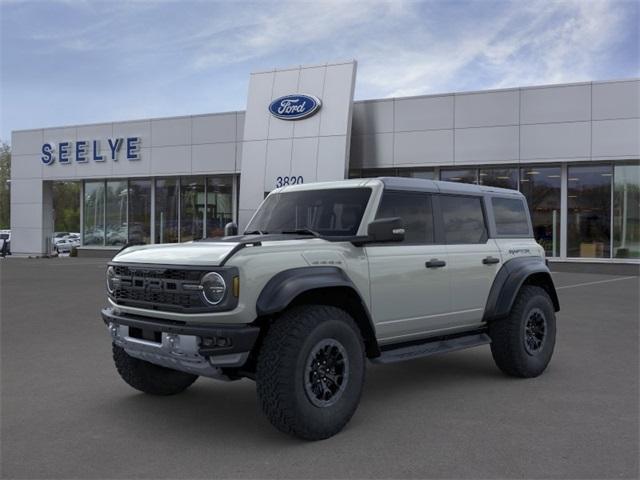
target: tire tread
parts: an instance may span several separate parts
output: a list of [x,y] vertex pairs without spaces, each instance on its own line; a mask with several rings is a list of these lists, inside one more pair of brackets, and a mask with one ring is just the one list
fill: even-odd
[[303,420],[297,413],[295,402],[295,376],[291,372],[295,370],[299,348],[314,329],[326,319],[338,319],[348,324],[357,335],[363,353],[364,347],[358,328],[352,318],[344,311],[336,307],[325,305],[302,305],[286,311],[271,325],[261,348],[256,377],[259,401],[262,409],[270,422],[280,431],[310,440],[317,440],[327,438],[339,432],[349,421],[353,412],[344,419],[319,427]]

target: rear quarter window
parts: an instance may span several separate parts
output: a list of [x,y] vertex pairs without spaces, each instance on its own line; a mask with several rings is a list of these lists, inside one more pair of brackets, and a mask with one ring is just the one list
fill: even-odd
[[530,234],[527,214],[524,202],[520,199],[504,198],[495,197],[491,199],[495,221],[497,234],[506,236],[513,235],[521,236]]

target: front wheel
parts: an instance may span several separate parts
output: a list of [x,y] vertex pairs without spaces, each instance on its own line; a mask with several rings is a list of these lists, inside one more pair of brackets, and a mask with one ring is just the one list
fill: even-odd
[[531,285],[525,285],[521,289],[507,318],[495,321],[489,327],[489,334],[491,338],[491,352],[498,367],[508,375],[525,378],[535,377],[541,374],[546,368],[552,356],[555,344],[556,330],[556,323],[554,306],[548,294],[543,288]]
[[357,408],[364,383],[365,369],[364,347],[359,330],[352,318],[344,311],[336,307],[319,305],[306,305],[291,309],[276,320],[267,333],[259,355],[256,376],[258,396],[262,409],[272,424],[281,431],[308,440],[319,440],[333,436],[347,424]]

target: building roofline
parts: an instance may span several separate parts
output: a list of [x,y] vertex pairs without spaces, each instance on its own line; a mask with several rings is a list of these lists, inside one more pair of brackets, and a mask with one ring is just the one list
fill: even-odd
[[[595,85],[615,83],[627,83],[640,81],[640,77],[633,77],[629,78],[567,83],[535,85],[494,89],[451,92],[418,95],[412,96],[378,98],[354,100],[354,104],[381,102],[388,102],[400,100],[405,100],[454,96],[458,96],[489,93],[493,93],[563,87]],[[73,128],[111,124],[130,123],[173,119],[192,118],[217,115],[245,114],[246,110],[215,112],[185,115],[137,118],[88,123],[82,124],[57,125],[34,128],[18,129],[10,131],[12,133],[56,129]],[[281,71],[287,69],[274,69],[273,71]],[[336,63],[330,63],[327,65],[332,65]],[[341,63],[351,63],[349,61]]]
[[405,100],[426,98],[455,96],[470,95],[488,93],[497,93],[515,91],[565,87],[595,85],[613,83],[627,83],[640,81],[640,77],[630,77],[632,78],[602,80],[565,83],[532,85],[492,89],[461,91],[447,92],[409,96],[388,97],[369,99],[364,99],[354,100],[354,103],[382,102],[386,101]]

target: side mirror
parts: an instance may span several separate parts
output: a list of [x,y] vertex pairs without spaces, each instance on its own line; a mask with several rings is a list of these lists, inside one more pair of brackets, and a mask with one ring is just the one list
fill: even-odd
[[236,223],[232,222],[230,222],[225,225],[224,230],[224,235],[227,236],[233,236],[237,235],[238,231],[238,227]]
[[401,218],[397,217],[385,218],[374,220],[368,224],[368,230],[369,242],[400,242],[404,240],[405,234],[404,226]]

